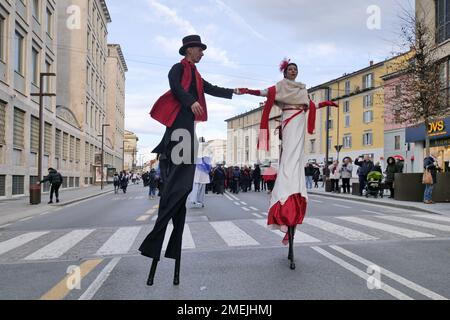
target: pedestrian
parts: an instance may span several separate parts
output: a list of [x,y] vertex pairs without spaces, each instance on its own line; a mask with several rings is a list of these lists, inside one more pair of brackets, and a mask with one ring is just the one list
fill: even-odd
[[255,192],[260,192],[261,188],[261,170],[259,164],[255,164],[255,168],[252,174],[252,176],[255,188]]
[[365,188],[368,173],[369,174],[374,169],[374,165],[372,161],[370,159],[369,155],[364,155],[364,157],[362,156],[355,160],[355,165],[359,166],[358,172],[359,182],[359,195],[361,196],[363,195],[363,191]]
[[344,158],[342,166],[340,170],[342,179],[343,193],[346,194],[350,194],[351,193],[350,188],[350,181],[352,177],[353,170],[352,159],[348,157],[347,157],[345,158]]
[[213,176],[213,178],[214,190],[216,194],[220,194],[222,195],[224,194],[225,178],[225,172],[221,164],[219,164],[214,171]]
[[48,174],[42,181],[38,182],[38,184],[42,184],[43,183],[48,182],[51,184],[50,197],[50,201],[47,203],[52,205],[53,201],[53,195],[55,194],[56,199],[56,203],[60,203],[59,196],[59,190],[63,182],[63,178],[61,174],[56,170],[52,168],[48,168]]
[[400,173],[399,168],[396,163],[396,161],[393,157],[389,157],[387,160],[387,166],[385,172],[386,176],[385,183],[386,188],[390,189],[390,194],[389,198],[394,198],[395,194],[394,184],[395,180],[395,175],[396,173]]
[[[240,94],[237,89],[227,89],[214,86],[202,78],[195,65],[200,62],[207,46],[201,42],[200,35],[191,35],[183,38],[183,45],[178,52],[184,57],[182,61],[174,65],[170,71],[168,77],[171,90],[162,96],[153,107],[150,114],[155,119],[166,126],[166,130],[161,142],[152,152],[159,155],[161,170],[161,175],[165,185],[161,196],[157,220],[153,229],[143,242],[139,249],[142,255],[153,259],[148,279],[147,285],[153,285],[154,277],[161,253],[166,231],[169,221],[173,220],[173,230],[165,254],[166,258],[175,259],[174,285],[179,285],[179,277],[182,242],[186,213],[186,205],[187,199],[192,190],[196,166],[195,163],[197,148],[194,142],[198,140],[195,135],[195,123],[208,121],[205,93],[218,97],[232,99],[233,93]],[[188,150],[184,150],[172,153],[175,147],[182,143],[186,146],[185,135],[191,137],[187,143]],[[183,131],[183,135],[175,134]]]
[[319,188],[318,182],[319,182],[321,174],[320,171],[320,167],[316,164],[314,167],[313,179],[314,183],[314,188]]
[[247,193],[250,186],[251,178],[250,171],[247,166],[244,166],[242,173],[241,180],[242,178],[242,188],[244,193]]
[[313,188],[312,181],[313,183],[314,169],[313,165],[312,163],[308,163],[305,168],[305,172],[306,184],[307,189],[310,190]]
[[235,166],[232,173],[232,193],[237,194],[239,193],[241,176],[241,172],[238,166]]
[[380,162],[376,162],[372,171],[377,171],[375,172],[383,173],[382,169],[381,164]]
[[335,160],[331,166],[329,168],[330,172],[331,188],[331,192],[340,193],[340,188],[339,184],[341,176],[340,170],[339,161]]
[[156,194],[156,190],[158,186],[157,175],[156,170],[152,168],[148,176],[149,195],[150,199],[152,200],[155,198]]
[[275,184],[275,182],[277,178],[277,173],[276,169],[272,167],[271,162],[269,162],[269,166],[264,172],[263,178],[267,186],[267,192],[268,194],[272,194]]
[[329,165],[332,165],[329,163],[328,165],[324,165],[322,168],[322,188],[324,188],[326,184],[326,180],[327,182],[330,178],[330,174]]
[[432,179],[427,183],[425,183],[424,199],[424,203],[427,204],[434,204],[434,203],[432,199],[434,186],[437,182],[437,172],[442,170],[441,169],[438,163],[437,156],[435,153],[431,153],[431,155],[425,158],[424,161],[424,166],[425,172],[430,174]]
[[190,203],[195,206],[201,207],[205,207],[205,201],[206,187],[210,182],[210,178],[209,173],[211,169],[211,159],[208,157],[204,157],[199,159],[197,164],[194,178],[194,182],[193,189],[191,193],[188,198]]
[[113,180],[114,189],[114,193],[117,194],[120,186],[120,179],[118,174],[117,171],[114,175]]
[[119,177],[120,182],[120,186],[124,194],[126,194],[128,185],[129,183],[129,176],[124,170]]
[[[305,151],[305,141],[307,132],[313,135],[316,117],[316,108],[314,104],[309,98],[305,83],[295,82],[298,75],[298,65],[286,60],[281,63],[280,70],[284,76],[283,80],[266,90],[248,90],[247,93],[267,97],[261,121],[258,145],[258,149],[270,150],[270,142],[269,123],[272,106],[276,105],[282,109],[282,123],[279,131],[282,138],[282,147],[279,165],[278,177],[274,168],[269,167],[264,174],[265,178],[276,184],[268,188],[271,192],[270,208],[268,216],[268,225],[278,228],[287,235],[283,240],[284,245],[289,244],[289,259],[291,263],[290,268],[295,269],[293,245],[295,232],[297,225],[302,224],[305,216],[308,198],[305,179],[305,172],[303,162]],[[318,107],[337,105],[328,102]]]

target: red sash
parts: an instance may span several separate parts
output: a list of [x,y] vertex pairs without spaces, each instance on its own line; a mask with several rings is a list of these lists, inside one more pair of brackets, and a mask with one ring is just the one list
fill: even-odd
[[[161,123],[167,127],[171,127],[173,124],[180,110],[181,106],[180,102],[176,98],[170,90],[159,98],[152,108],[150,114],[152,118]],[[181,62],[184,67],[181,85],[186,92],[188,91],[192,81],[192,69],[194,68],[196,79],[195,78],[198,97],[198,103],[202,106],[204,113],[200,116],[195,116],[195,121],[203,122],[208,120],[206,101],[205,98],[202,78],[195,66],[184,58]]]

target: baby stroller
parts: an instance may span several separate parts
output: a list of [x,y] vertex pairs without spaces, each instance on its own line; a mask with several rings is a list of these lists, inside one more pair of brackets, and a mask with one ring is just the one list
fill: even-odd
[[383,190],[382,186],[383,174],[377,171],[373,171],[368,174],[366,184],[365,190],[366,192],[366,197],[369,198],[369,196],[373,196],[376,198],[380,197],[383,198]]

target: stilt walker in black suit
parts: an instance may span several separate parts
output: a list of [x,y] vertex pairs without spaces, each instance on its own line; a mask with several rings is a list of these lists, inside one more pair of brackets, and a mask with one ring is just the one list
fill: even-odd
[[[182,242],[186,213],[186,201],[192,189],[197,157],[197,144],[195,134],[195,121],[207,121],[207,108],[204,94],[231,99],[234,93],[240,95],[239,89],[227,89],[214,86],[202,79],[195,66],[202,58],[207,47],[196,34],[184,38],[179,53],[185,57],[180,63],[174,65],[169,73],[170,90],[158,100],[152,109],[151,116],[166,126],[166,131],[161,142],[153,152],[159,154],[161,175],[164,182],[164,188],[161,196],[158,215],[154,228],[141,245],[139,249],[142,255],[153,259],[147,282],[149,286],[153,285],[157,265],[159,261],[168,223],[172,220],[174,228],[165,253],[166,258],[175,259],[174,285],[179,285],[179,278]],[[189,141],[185,141],[187,136]]]

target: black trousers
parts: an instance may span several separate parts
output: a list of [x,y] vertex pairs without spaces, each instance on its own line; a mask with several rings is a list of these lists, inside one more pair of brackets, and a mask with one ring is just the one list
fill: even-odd
[[53,194],[55,194],[57,201],[59,198],[59,191],[61,184],[53,184],[51,185],[50,196],[50,200],[51,202],[53,198]]
[[267,187],[268,191],[272,192],[275,184],[275,181],[267,181]]
[[365,190],[366,180],[366,176],[359,176],[359,192],[361,196],[363,193],[364,188]]
[[391,182],[385,182],[386,188],[389,188],[390,192],[390,195],[393,199],[395,195],[394,192],[394,183],[393,181]]
[[259,179],[255,179],[254,181],[255,191],[260,191],[261,180]]
[[343,186],[343,192],[346,193],[350,193],[350,178],[342,178]]

